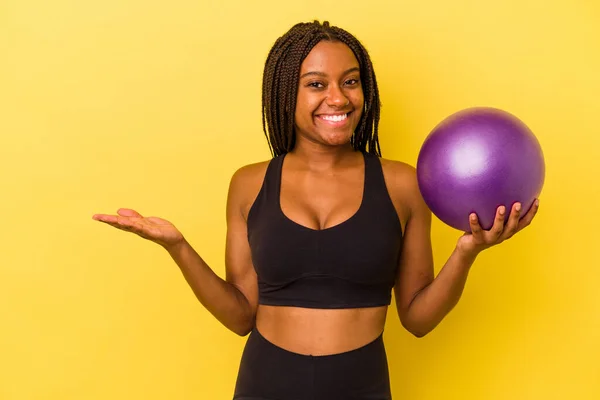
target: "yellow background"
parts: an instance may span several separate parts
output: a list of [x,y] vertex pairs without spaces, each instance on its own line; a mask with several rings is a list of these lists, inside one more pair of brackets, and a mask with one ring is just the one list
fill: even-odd
[[[516,114],[536,132],[546,155],[547,175],[539,214],[532,227],[479,257],[460,304],[434,332],[422,339],[413,338],[400,327],[394,308],[390,308],[386,336],[394,398],[416,400],[599,399],[600,395],[600,281],[598,249],[600,110],[600,7],[595,0],[427,1],[310,1],[285,3],[280,0],[240,1],[147,1],[5,0],[0,3],[0,246],[0,399],[230,399],[244,340],[229,332],[198,304],[173,261],[159,246],[90,219],[93,213],[113,213],[121,206],[172,220],[219,275],[224,276],[225,199],[229,178],[239,166],[269,158],[260,120],[261,74],[267,52],[275,39],[296,22],[324,18],[354,33],[369,49],[378,75],[383,103],[381,134],[384,157],[415,163],[420,145],[428,133],[443,117],[474,104],[498,107]],[[434,220],[435,259],[439,269],[454,246],[458,233]]]

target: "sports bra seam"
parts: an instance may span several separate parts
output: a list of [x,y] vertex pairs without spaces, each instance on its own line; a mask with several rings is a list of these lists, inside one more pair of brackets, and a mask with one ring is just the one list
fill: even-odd
[[288,285],[295,282],[306,278],[323,277],[327,277],[339,279],[346,282],[363,286],[375,286],[388,283],[387,280],[371,283],[367,283],[363,281],[358,281],[348,278],[333,274],[319,273],[304,273],[299,276],[287,281],[281,282],[269,282],[263,279],[259,279],[260,282],[268,285],[275,286]]
[[[386,294],[385,298],[374,300],[342,302],[329,302],[325,303],[319,300],[297,299],[275,299],[262,295],[259,299],[258,304],[265,305],[271,305],[275,306],[280,305],[304,307],[306,306],[321,309],[334,309],[376,307],[391,305],[391,294]],[[276,300],[273,302],[268,300]],[[312,307],[314,306],[320,306],[318,307]]]

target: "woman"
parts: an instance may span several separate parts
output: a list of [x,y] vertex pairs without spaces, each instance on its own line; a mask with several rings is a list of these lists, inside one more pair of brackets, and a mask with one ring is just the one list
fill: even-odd
[[276,41],[266,61],[263,82],[263,128],[274,156],[270,161],[241,167],[231,179],[227,207],[226,280],[216,275],[170,222],[154,217],[145,218],[133,210],[120,209],[117,215],[94,215],[94,219],[137,234],[163,246],[177,263],[200,302],[225,326],[241,336],[250,333],[241,361],[234,399],[391,399],[388,369],[382,335],[393,288],[399,317],[405,328],[419,338],[434,329],[459,300],[471,265],[481,251],[507,239],[530,223],[538,209],[537,202],[524,216],[516,203],[505,226],[504,221],[505,207],[498,207],[495,225],[488,231],[482,230],[475,215],[468,216],[473,233],[464,235],[435,279],[430,235],[431,215],[419,192],[414,168],[404,163],[380,158],[377,130],[380,106],[376,78],[367,52],[355,37],[342,29],[316,22],[298,24]]

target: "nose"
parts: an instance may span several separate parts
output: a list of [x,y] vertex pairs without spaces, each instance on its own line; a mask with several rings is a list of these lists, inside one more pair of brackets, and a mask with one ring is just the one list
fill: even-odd
[[341,89],[336,85],[330,85],[327,95],[326,102],[328,106],[340,108],[345,106],[349,104],[349,100]]

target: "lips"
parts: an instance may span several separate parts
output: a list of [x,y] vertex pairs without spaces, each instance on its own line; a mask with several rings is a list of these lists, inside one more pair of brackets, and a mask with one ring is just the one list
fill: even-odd
[[348,117],[351,112],[346,113],[326,114],[320,114],[315,117],[319,119],[319,120],[329,125],[335,126],[339,126],[343,125],[348,121]]
[[340,122],[343,120],[347,119],[348,115],[349,114],[343,114],[341,115],[321,115],[320,117],[325,120],[328,121],[336,122]]

